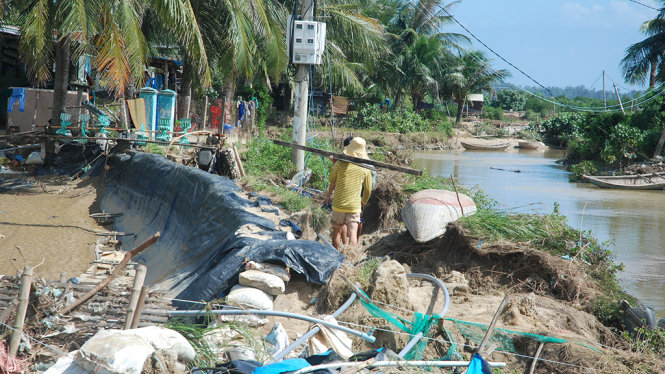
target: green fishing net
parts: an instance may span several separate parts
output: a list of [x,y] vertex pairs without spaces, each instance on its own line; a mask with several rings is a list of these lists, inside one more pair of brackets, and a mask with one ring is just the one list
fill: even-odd
[[[361,297],[361,302],[371,315],[377,317],[384,319],[401,330],[413,336],[419,333],[423,333],[423,338],[405,355],[405,359],[410,360],[417,360],[421,359],[428,342],[429,333],[431,326],[436,324],[442,318],[437,315],[429,315],[416,312],[411,322],[399,316],[384,310],[372,303],[368,303]],[[363,291],[360,291],[366,296]]]

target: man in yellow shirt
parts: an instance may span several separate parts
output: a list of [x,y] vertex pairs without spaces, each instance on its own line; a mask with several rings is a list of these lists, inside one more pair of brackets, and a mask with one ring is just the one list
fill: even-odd
[[[335,193],[332,202],[333,242],[333,247],[340,249],[342,231],[344,224],[346,224],[351,246],[356,247],[358,243],[357,232],[362,208],[368,201],[371,193],[372,183],[371,172],[366,168],[340,160],[334,164],[329,177],[329,186],[325,203],[329,202],[333,189]],[[366,141],[359,137],[354,137],[344,151],[344,154],[355,157],[368,159],[365,147]]]

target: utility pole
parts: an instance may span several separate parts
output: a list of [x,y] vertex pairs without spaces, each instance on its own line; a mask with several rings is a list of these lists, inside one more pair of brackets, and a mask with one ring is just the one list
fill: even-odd
[[[296,83],[295,89],[296,93],[294,103],[293,137],[292,138],[294,143],[304,146],[306,142],[306,126],[308,114],[309,71],[308,66],[303,64],[299,64],[295,79]],[[292,154],[292,160],[298,172],[304,170],[304,158],[305,154],[304,150],[293,149]],[[311,0],[302,0],[301,5],[301,14],[302,20],[313,20],[313,8]]]
[[604,109],[607,110],[606,107],[606,101],[605,84],[605,70],[603,70],[603,93],[604,105]]
[[621,99],[618,94],[618,89],[617,91],[616,85],[614,82],[613,84],[617,98],[618,100],[623,114],[625,114],[625,112],[622,104]]

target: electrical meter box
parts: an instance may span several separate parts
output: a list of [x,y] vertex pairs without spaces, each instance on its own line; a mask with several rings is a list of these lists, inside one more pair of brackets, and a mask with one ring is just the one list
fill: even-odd
[[291,63],[296,64],[321,64],[323,52],[325,48],[326,24],[322,22],[295,20],[290,15],[287,22],[287,46],[288,52],[291,57]]

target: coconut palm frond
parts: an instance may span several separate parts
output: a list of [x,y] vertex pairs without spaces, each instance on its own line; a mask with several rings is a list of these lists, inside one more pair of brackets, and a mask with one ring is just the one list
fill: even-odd
[[203,39],[198,24],[197,20],[189,0],[150,0],[156,13],[160,18],[168,29],[175,34],[182,43],[185,49],[190,61],[194,64],[202,83],[207,86],[211,81],[210,69]]
[[26,62],[28,74],[32,82],[39,83],[44,82],[51,79],[51,74],[50,67],[53,61],[53,43],[52,24],[50,16],[50,0],[35,0],[28,9],[26,8],[23,22],[21,26],[21,32],[22,36],[19,43],[19,49],[22,60]]
[[112,88],[121,93],[125,90],[130,80],[132,71],[126,51],[127,41],[122,29],[114,22],[110,22],[107,18],[102,33],[96,39],[96,48],[98,52],[96,59],[96,64],[101,75],[101,79],[105,85]]

